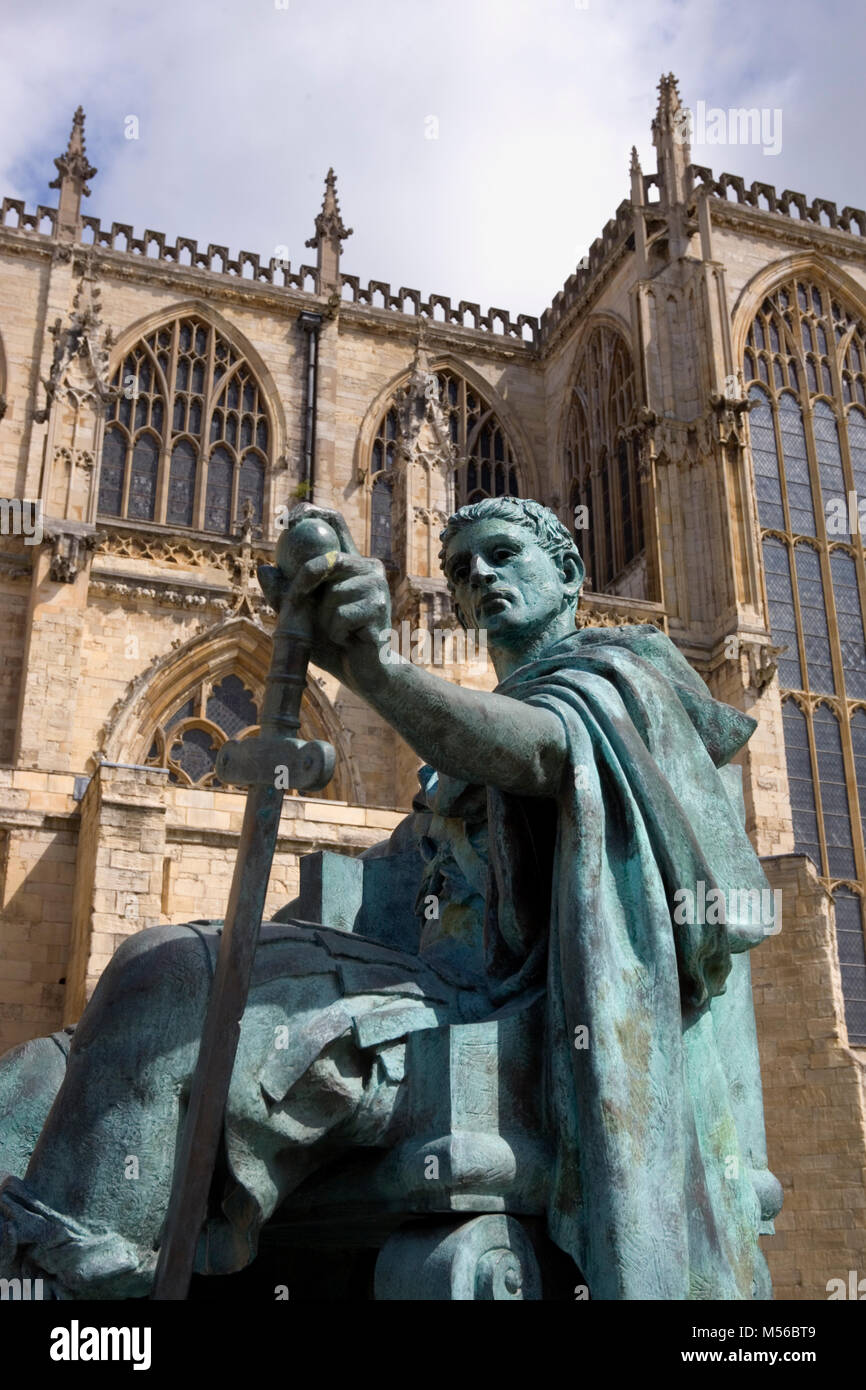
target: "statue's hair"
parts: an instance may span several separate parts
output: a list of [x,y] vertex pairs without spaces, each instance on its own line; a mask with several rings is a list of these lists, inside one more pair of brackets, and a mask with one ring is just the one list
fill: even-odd
[[[579,550],[572,536],[553,511],[534,500],[508,497],[483,498],[482,500],[462,507],[450,517],[440,535],[442,546],[439,557],[443,572],[447,544],[455,534],[478,521],[497,519],[525,527],[533,532],[539,545],[557,560],[568,554],[575,559],[583,572],[584,568]],[[453,597],[453,588],[446,573],[446,578]]]

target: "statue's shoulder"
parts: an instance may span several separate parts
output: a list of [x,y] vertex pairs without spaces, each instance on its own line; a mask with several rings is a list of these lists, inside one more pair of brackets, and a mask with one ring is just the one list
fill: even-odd
[[666,633],[652,623],[639,624],[623,624],[585,627],[576,632],[569,642],[575,651],[587,651],[612,646],[629,649],[637,655],[646,655],[669,650],[676,653],[677,649]]

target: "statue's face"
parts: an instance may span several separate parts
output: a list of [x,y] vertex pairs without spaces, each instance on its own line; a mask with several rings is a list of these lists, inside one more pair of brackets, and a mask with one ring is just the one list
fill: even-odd
[[486,629],[493,644],[508,648],[520,647],[521,643],[535,639],[558,617],[576,594],[581,576],[571,583],[554,557],[539,544],[531,529],[502,520],[492,518],[476,522],[455,534],[447,543],[444,568],[468,627]]

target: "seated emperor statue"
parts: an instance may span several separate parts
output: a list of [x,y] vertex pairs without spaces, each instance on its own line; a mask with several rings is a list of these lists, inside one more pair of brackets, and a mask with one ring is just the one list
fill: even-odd
[[[573,539],[554,514],[536,502],[497,497],[462,507],[442,530],[442,566],[462,624],[484,630],[499,684],[493,693],[459,687],[400,657],[382,660],[392,619],[383,565],[359,555],[339,514],[312,508],[339,532],[342,553],[308,560],[294,583],[314,611],[313,660],[366,700],[424,760],[415,820],[423,822],[430,884],[443,896],[457,883],[465,910],[426,924],[419,950],[403,950],[291,919],[263,924],[225,1115],[222,1149],[195,1266],[201,1272],[235,1272],[254,1258],[261,1226],[315,1168],[360,1148],[392,1148],[402,1137],[406,1036],[415,1030],[493,1018],[530,997],[543,998],[545,1076],[538,1078],[554,1157],[546,1200],[548,1234],[575,1262],[595,1299],[752,1299],[772,1296],[759,1240],[763,1191],[776,1185],[765,1164],[760,1089],[748,1115],[736,1082],[737,1028],[720,1029],[712,1005],[724,995],[734,959],[767,934],[751,911],[728,911],[721,921],[678,924],[681,890],[751,905],[767,887],[724,768],[753,732],[754,720],[715,700],[666,635],[652,626],[575,629],[584,566]],[[72,1036],[26,1043],[0,1060],[0,1274],[37,1277],[56,1298],[137,1298],[150,1293],[170,1192],[177,1140],[198,1048],[219,938],[219,922],[149,928],[129,938],[113,956]],[[138,1181],[124,1181],[128,1155],[139,1156]]]

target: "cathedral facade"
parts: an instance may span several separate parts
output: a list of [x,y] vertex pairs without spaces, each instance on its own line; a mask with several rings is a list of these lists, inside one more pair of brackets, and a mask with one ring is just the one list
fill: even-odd
[[[157,923],[224,915],[245,799],[215,777],[220,745],[256,732],[274,619],[255,578],[258,563],[271,562],[286,510],[302,498],[343,512],[359,550],[383,560],[391,583],[396,641],[449,678],[493,689],[493,670],[456,625],[438,564],[439,531],[453,507],[486,496],[534,497],[553,509],[574,533],[588,566],[579,624],[653,623],[669,634],[715,694],[758,721],[741,759],[746,825],[783,910],[752,962],[771,1166],[785,1187],[785,1207],[765,1245],[778,1298],[827,1298],[830,1280],[866,1276],[866,563],[858,499],[866,499],[866,213],[693,164],[677,84],[663,77],[653,129],[658,170],[646,175],[632,152],[629,195],[540,319],[346,274],[341,263],[347,236],[330,170],[307,266],[101,222],[82,210],[91,178],[80,108],[56,173],[57,205],[35,209],[4,199],[0,228],[0,1049],[76,1021],[103,967],[126,935]],[[336,749],[336,775],[320,797],[287,797],[267,904],[272,913],[297,894],[299,857],[323,847],[353,853],[384,839],[411,806],[418,760],[380,718],[326,672],[309,672],[301,736],[327,739]]]

